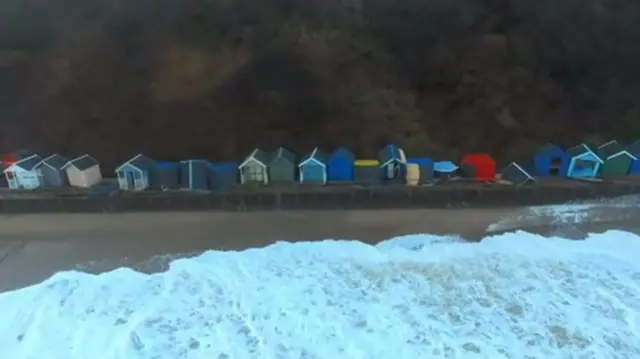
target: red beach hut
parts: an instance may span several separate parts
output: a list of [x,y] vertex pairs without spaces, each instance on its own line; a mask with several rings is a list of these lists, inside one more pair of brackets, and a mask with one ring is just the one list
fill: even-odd
[[495,180],[496,176],[496,163],[494,159],[489,155],[485,153],[480,153],[476,154],[468,154],[463,156],[462,161],[462,166],[471,166],[474,170],[474,178],[479,181],[491,181]]
[[34,154],[34,153],[28,150],[20,150],[10,153],[0,154],[0,163],[4,169],[6,169],[15,163],[30,156]]

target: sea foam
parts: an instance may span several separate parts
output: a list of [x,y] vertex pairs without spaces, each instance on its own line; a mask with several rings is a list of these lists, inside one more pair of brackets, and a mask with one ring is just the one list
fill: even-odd
[[6,359],[88,359],[267,358],[271,359],[474,358],[596,358],[640,358],[640,238],[627,232],[610,231],[589,236],[586,241],[572,241],[560,238],[546,238],[522,232],[509,233],[487,238],[482,243],[466,243],[454,237],[417,235],[395,238],[373,246],[354,241],[329,240],[310,243],[277,243],[266,248],[232,252],[209,251],[198,256],[173,261],[166,272],[147,275],[123,268],[97,275],[64,271],[35,286],[0,294],[0,347]]

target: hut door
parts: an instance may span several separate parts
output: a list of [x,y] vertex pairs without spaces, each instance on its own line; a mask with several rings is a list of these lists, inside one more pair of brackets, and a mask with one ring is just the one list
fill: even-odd
[[136,189],[136,186],[135,173],[131,171],[127,171],[126,174],[126,188],[130,190],[132,189]]
[[549,175],[552,176],[558,176],[560,171],[561,163],[561,159],[559,158],[552,158],[551,160],[551,164],[549,170]]
[[392,164],[387,165],[386,172],[387,170],[387,179],[394,179],[395,177],[395,164],[392,163]]
[[138,190],[146,188],[143,180],[143,176],[141,172],[134,172],[134,189]]
[[9,188],[14,189],[15,189],[19,188],[19,184],[17,180],[17,178],[14,172],[10,171],[5,172],[5,173],[9,187]]

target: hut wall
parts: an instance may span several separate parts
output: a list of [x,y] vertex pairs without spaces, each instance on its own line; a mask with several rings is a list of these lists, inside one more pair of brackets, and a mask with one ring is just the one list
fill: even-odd
[[420,180],[420,169],[418,165],[409,163],[406,167],[406,184],[411,186],[415,186],[419,184]]
[[165,188],[176,189],[180,187],[180,173],[181,167],[180,163],[166,162],[157,162],[151,169],[149,175],[150,186],[156,188]]

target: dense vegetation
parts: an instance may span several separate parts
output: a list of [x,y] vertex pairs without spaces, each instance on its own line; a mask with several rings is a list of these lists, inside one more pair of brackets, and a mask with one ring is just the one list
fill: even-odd
[[596,142],[611,138],[629,139],[640,134],[640,2],[629,0],[205,0],[5,0],[0,3],[0,113],[2,150],[25,148],[74,154],[89,152],[108,165],[142,151],[155,158],[174,159],[204,157],[225,160],[239,158],[257,144],[271,150],[281,144],[302,152],[317,144],[330,148],[344,143],[365,157],[387,142],[399,143],[409,151],[452,157],[463,151],[489,151],[500,156],[517,156],[550,139],[567,145],[584,139]]

